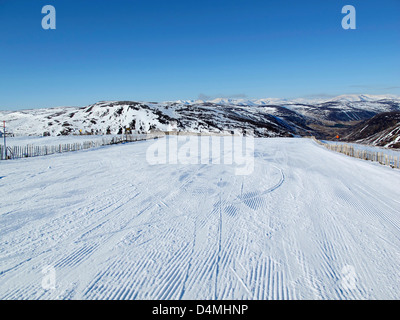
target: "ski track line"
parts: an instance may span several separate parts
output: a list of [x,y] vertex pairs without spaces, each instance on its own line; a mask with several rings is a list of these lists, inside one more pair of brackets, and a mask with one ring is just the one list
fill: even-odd
[[192,237],[192,246],[189,261],[188,260],[188,265],[183,283],[181,292],[179,296],[179,300],[182,300],[187,289],[187,284],[191,268],[192,268],[192,263],[195,253],[196,242],[197,228],[196,220],[194,218],[194,228]]
[[100,245],[98,244],[85,244],[71,254],[63,258],[57,262],[55,263],[54,268],[73,267],[75,266],[81,261],[88,258],[93,251]]
[[[223,277],[227,278],[232,276],[230,272],[232,269],[232,262],[236,260],[235,254],[238,250],[238,246],[236,241],[232,236],[232,234],[229,229],[229,236],[224,239],[224,242],[221,248],[219,264],[219,274],[221,274],[220,279]],[[233,279],[230,281],[226,281],[226,283],[231,284],[226,286],[222,286],[223,290],[218,297],[218,299],[225,299],[229,297],[225,296],[225,291],[233,287]],[[239,278],[237,274],[233,274],[239,279],[239,283],[241,282],[244,287],[246,291],[249,291],[248,287],[240,277]]]
[[217,300],[218,298],[218,287],[219,271],[219,267],[221,256],[221,252],[222,232],[222,211],[221,206],[222,208],[221,199],[221,193],[219,197],[219,201],[218,214],[219,212],[218,226],[217,255],[216,261],[215,263],[216,267],[215,276],[215,294],[214,299]]
[[[327,221],[332,227],[328,230],[330,234],[324,233],[320,242],[323,248],[325,254],[329,260],[335,262],[336,269],[334,275],[335,285],[331,287],[335,290],[337,296],[341,299],[367,299],[367,294],[362,282],[357,282],[357,287],[353,290],[344,290],[342,287],[341,282],[343,278],[342,269],[344,267],[350,263],[355,266],[357,266],[357,273],[364,278],[368,271],[364,269],[365,264],[359,260],[359,256],[355,254],[354,249],[355,245],[354,240],[350,242],[351,236],[350,232],[347,229],[343,228],[343,223],[339,222],[336,216],[331,213],[328,208],[327,212],[331,221]],[[334,242],[328,241],[328,237],[334,240]]]
[[[400,231],[400,216],[399,211],[396,211],[390,206],[385,202],[381,200],[381,197],[377,197],[376,194],[374,194],[357,184],[357,188],[363,192],[368,194],[370,198],[374,199],[374,200],[379,202],[385,206],[388,210],[392,212],[392,214],[390,214],[381,210],[379,210],[379,216],[384,220],[394,227],[397,231]],[[373,203],[370,203],[371,207],[373,207]]]
[[261,197],[266,195],[274,191],[280,187],[281,187],[285,180],[285,176],[283,170],[279,168],[274,166],[275,168],[279,170],[281,176],[279,180],[276,184],[269,188],[261,192],[257,191],[254,191],[246,193],[242,196],[240,196],[239,200],[231,202],[233,203],[231,204],[236,204],[242,202],[243,202],[251,208],[255,210],[257,210],[262,207],[263,207],[263,203],[262,202]]
[[[214,205],[214,209],[210,211],[209,218],[218,216],[218,226],[217,235],[218,233],[217,242],[217,249],[213,255],[208,254],[209,258],[208,261],[215,259],[215,261],[221,260],[221,251],[222,231],[222,214],[223,216],[222,207],[225,205],[220,196],[219,199]],[[214,286],[215,288],[214,296],[218,295],[218,286],[217,284],[219,271],[218,268],[219,268],[218,263],[215,263],[210,265],[212,266],[210,270],[214,269],[216,275],[214,276],[215,280]],[[200,221],[199,229],[205,228],[206,222],[210,222],[210,219],[204,219],[204,216]],[[192,272],[192,278],[199,278],[195,274],[201,270],[194,268]],[[202,270],[204,271],[200,275],[199,283],[201,281],[202,277],[206,276],[206,270]],[[194,260],[198,257],[201,252],[197,252],[199,253],[191,260]]]
[[[336,193],[337,196],[345,201],[348,205],[352,207],[357,208],[357,212],[358,212],[371,219],[383,222],[385,222],[397,231],[396,234],[399,240],[398,232],[400,229],[399,223],[395,221],[379,208],[378,208],[367,198],[365,198],[366,204],[360,202],[357,197],[352,196],[345,194],[339,189]],[[369,195],[374,198],[378,201],[373,195]]]

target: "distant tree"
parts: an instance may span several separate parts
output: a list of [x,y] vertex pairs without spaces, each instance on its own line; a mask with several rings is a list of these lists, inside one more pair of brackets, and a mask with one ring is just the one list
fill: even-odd
[[136,121],[134,118],[129,124],[129,126],[132,130],[136,128]]

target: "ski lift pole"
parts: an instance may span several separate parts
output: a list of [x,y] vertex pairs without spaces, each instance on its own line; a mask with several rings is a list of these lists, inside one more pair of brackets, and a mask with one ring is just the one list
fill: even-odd
[[7,160],[7,153],[6,138],[6,121],[3,121],[3,128],[4,144],[5,156],[5,160]]
[[4,152],[5,158],[7,161],[7,151],[6,136],[6,123],[7,122],[3,121],[3,127],[4,143]]

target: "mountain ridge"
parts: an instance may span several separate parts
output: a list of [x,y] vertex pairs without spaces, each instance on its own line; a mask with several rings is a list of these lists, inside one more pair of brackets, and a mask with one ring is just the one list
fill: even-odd
[[400,98],[395,96],[349,95],[344,95],[329,99],[312,100],[298,99],[278,99],[272,98],[255,100],[218,98],[209,101],[197,100],[182,100],[166,102],[120,101],[102,101],[83,107],[62,107],[8,111],[0,111],[0,119],[6,120],[8,131],[16,135],[38,135],[101,134],[119,134],[129,132],[146,133],[152,131],[172,131],[206,133],[242,133],[251,130],[256,137],[278,137],[308,136],[313,135],[319,138],[332,138],[345,132],[349,135],[349,130],[360,122],[370,119],[379,113],[400,111]]

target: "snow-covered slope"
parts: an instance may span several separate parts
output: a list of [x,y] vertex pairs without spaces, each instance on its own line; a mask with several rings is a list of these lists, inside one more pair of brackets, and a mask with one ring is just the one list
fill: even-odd
[[391,148],[400,148],[400,112],[388,112],[386,113],[381,113],[367,120],[362,122],[350,130],[350,132],[343,138],[349,141],[353,141],[366,144]]
[[400,299],[399,283],[400,239],[400,171],[329,151],[308,139],[256,139],[253,174],[237,177],[231,165],[194,164],[150,165],[146,160],[146,151],[155,142],[149,141],[42,157],[1,162],[0,193],[4,195],[0,208],[0,299],[286,299]]
[[254,131],[256,136],[263,137],[305,135],[322,135],[324,126],[342,122],[360,121],[368,119],[381,112],[400,111],[400,98],[386,96],[355,95],[351,96],[341,96],[330,100],[280,99],[260,99],[256,100],[236,99],[216,99],[209,101],[195,100],[155,103],[128,101],[105,101],[81,108],[75,107],[24,110],[18,111],[0,111],[0,120],[6,120],[9,131],[17,135],[40,135],[99,134],[112,134],[125,133],[126,128],[141,133],[149,132],[151,130],[169,131],[173,130],[187,132],[242,132],[249,129]]
[[280,108],[282,114],[294,113],[278,106],[262,109],[256,109],[249,107],[220,105],[212,103],[187,104],[182,102],[162,103],[158,104],[142,103],[130,101],[113,101],[111,102],[101,102],[82,108],[63,108],[28,110],[0,113],[0,117],[7,121],[8,130],[15,135],[65,135],[82,133],[97,134],[110,134],[125,133],[127,128],[140,133],[148,132],[152,130],[165,131],[204,132],[242,132],[246,130],[253,130],[257,136],[291,136],[301,131],[307,130],[307,126],[297,128],[276,115]]

